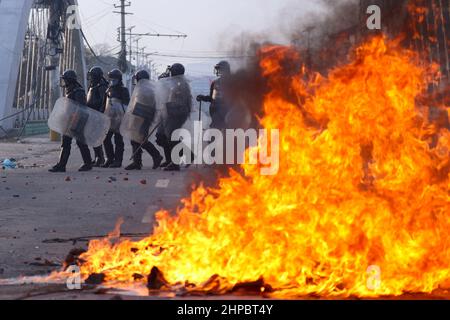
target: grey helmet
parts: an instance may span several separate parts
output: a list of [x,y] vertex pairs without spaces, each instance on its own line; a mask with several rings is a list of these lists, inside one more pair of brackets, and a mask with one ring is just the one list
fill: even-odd
[[62,74],[60,78],[61,80],[61,87],[66,87],[72,84],[77,84],[78,82],[78,78],[77,74],[75,70],[70,69],[68,70],[67,70]]
[[221,61],[217,64],[216,64],[214,69],[217,76],[226,75],[232,74],[231,73],[231,67],[229,63],[230,62],[223,60],[225,61]]
[[123,76],[122,72],[118,69],[112,69],[108,74],[108,78],[110,81],[111,86],[117,86],[121,84],[122,84]]
[[103,78],[104,77],[104,73],[101,67],[97,66],[93,66],[88,72],[88,80],[94,82],[100,82]]
[[173,78],[175,76],[184,75],[185,73],[185,68],[182,64],[178,63],[174,63],[170,68],[170,74]]
[[135,77],[136,82],[139,82],[140,80],[145,79],[150,80],[150,75],[148,71],[145,70],[141,70],[137,72],[134,77]]

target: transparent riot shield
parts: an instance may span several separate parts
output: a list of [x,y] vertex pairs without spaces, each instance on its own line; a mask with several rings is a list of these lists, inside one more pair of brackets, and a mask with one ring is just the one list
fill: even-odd
[[62,135],[71,137],[91,147],[97,147],[102,145],[110,127],[110,119],[103,114],[86,106],[81,105],[70,99],[64,97],[57,100],[48,121],[48,125],[50,129]]
[[171,90],[171,89],[175,83],[172,78],[165,78],[158,80],[155,84],[155,92],[156,106],[158,111],[162,113],[166,113],[166,109],[165,107],[167,102],[169,102],[169,98]]
[[106,104],[105,111],[105,115],[110,118],[111,124],[110,131],[111,131],[115,133],[120,133],[120,129],[123,118],[127,108],[127,106],[122,103],[120,99],[114,98],[108,98]]
[[189,83],[185,75],[161,79],[157,82],[156,91],[157,103],[161,111],[163,121],[163,125],[166,136],[170,137],[173,131],[181,127],[187,119],[191,111],[192,101],[192,97]]
[[154,121],[157,107],[156,108],[155,87],[151,81],[144,79],[139,81],[135,88],[129,105],[121,123],[120,131],[123,136],[133,141],[143,143],[148,134],[151,125]]

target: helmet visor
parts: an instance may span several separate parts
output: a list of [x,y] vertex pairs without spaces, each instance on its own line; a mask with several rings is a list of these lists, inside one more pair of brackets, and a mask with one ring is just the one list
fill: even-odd
[[110,81],[110,85],[113,86],[117,86],[119,85],[121,81],[117,79],[111,79]]

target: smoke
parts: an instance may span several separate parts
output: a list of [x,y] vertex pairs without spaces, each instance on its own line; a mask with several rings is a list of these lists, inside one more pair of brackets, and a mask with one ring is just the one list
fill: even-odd
[[235,55],[248,56],[254,54],[255,47],[274,43],[287,45],[294,44],[301,47],[309,45],[316,48],[324,45],[330,36],[352,27],[357,27],[360,22],[360,9],[359,0],[326,0],[302,1],[294,0],[279,11],[277,21],[275,25],[271,25],[257,32],[241,31],[230,32],[230,28],[225,31],[218,37],[217,48],[223,49],[226,48]]
[[[359,19],[359,0],[320,0],[302,4],[297,0],[292,2],[280,11],[278,15],[278,25],[269,27],[259,32],[251,32],[243,31],[232,33],[228,30],[219,37],[218,48],[225,49],[237,58],[230,61],[235,71],[232,78],[230,91],[235,103],[248,109],[256,118],[263,114],[263,98],[268,89],[259,65],[259,52],[262,47],[276,44],[296,46],[304,61],[296,61],[300,66],[303,62],[311,69],[318,71],[326,70],[337,63],[337,54],[332,52],[323,52],[324,48],[332,48],[336,50],[336,43],[330,45],[330,41],[336,41],[332,36],[339,32],[358,25]],[[285,72],[292,71],[291,66],[287,66]],[[325,55],[334,59],[321,58]],[[348,48],[345,48],[344,52],[348,52]]]
[[[227,90],[232,106],[244,109],[254,117],[251,127],[256,128],[260,127],[258,120],[264,113],[264,96],[270,89],[260,67],[261,49],[273,45],[292,45],[299,51],[299,59],[292,60],[283,65],[282,73],[288,76],[283,79],[289,82],[289,74],[296,75],[302,65],[309,64],[310,69],[318,71],[322,68],[313,68],[316,63],[308,60],[308,56],[312,58],[319,51],[329,45],[330,35],[358,24],[359,18],[359,8],[357,0],[322,0],[314,1],[314,5],[309,5],[307,10],[299,5],[299,1],[295,0],[279,12],[276,26],[272,25],[259,32],[251,32],[247,31],[231,32],[229,27],[218,39],[217,49],[221,51],[225,50],[235,58],[230,60],[234,72],[228,82]],[[286,89],[285,96],[288,101],[290,96],[295,104],[295,96]],[[330,59],[324,59],[327,69],[336,63]],[[286,88],[291,87],[285,83]]]
[[[283,33],[287,34],[294,44],[318,48],[324,45],[330,36],[349,28],[356,27],[359,23],[360,18],[359,1],[355,0],[318,0],[318,10],[306,14],[301,12],[299,16],[292,16],[295,12],[291,14],[291,18],[281,20],[285,21],[281,27]],[[283,13],[284,17],[292,11],[287,7]]]

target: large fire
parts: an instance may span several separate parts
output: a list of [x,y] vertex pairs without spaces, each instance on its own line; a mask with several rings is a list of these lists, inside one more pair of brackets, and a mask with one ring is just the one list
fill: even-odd
[[[300,58],[290,47],[270,47],[261,51],[260,65],[271,89],[264,98],[265,115],[260,121],[266,129],[280,129],[280,168],[277,175],[262,176],[258,166],[244,165],[244,175],[233,172],[213,189],[197,188],[173,217],[166,211],[157,212],[157,224],[152,235],[140,241],[123,240],[115,243],[111,238],[92,241],[87,252],[81,256],[83,276],[101,273],[112,286],[127,286],[145,282],[155,266],[161,271],[167,283],[163,289],[182,287],[186,290],[228,292],[235,284],[265,279],[260,291],[272,289],[270,295],[277,297],[299,297],[310,294],[331,297],[398,295],[408,292],[430,293],[437,289],[450,289],[450,229],[449,158],[450,134],[447,129],[434,126],[432,131],[416,102],[427,86],[426,71],[416,63],[414,54],[381,37],[377,37],[358,48],[351,63],[332,70],[327,77],[307,77],[300,66],[296,76],[284,74],[283,64]],[[435,136],[435,148],[430,148],[429,136]]]

